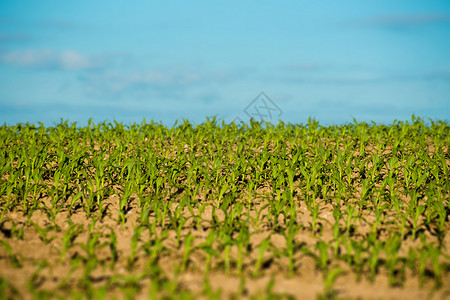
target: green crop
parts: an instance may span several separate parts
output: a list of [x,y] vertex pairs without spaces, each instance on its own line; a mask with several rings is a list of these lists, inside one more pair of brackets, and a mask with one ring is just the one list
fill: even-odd
[[[354,286],[363,291],[375,284],[381,298],[389,298],[394,290],[403,298],[411,298],[409,290],[443,298],[448,291],[445,283],[450,281],[450,151],[450,127],[446,122],[420,119],[413,116],[410,122],[395,121],[390,125],[356,122],[341,125],[323,126],[311,118],[304,124],[272,124],[253,121],[241,125],[220,123],[214,118],[197,125],[185,120],[170,127],[154,122],[127,125],[116,122],[89,123],[83,127],[63,120],[53,126],[22,124],[0,126],[0,298],[173,298],[194,299],[255,298],[282,299],[315,297],[324,299],[347,298],[373,298],[369,291],[362,295],[351,294]],[[309,287],[314,291],[304,294]]]

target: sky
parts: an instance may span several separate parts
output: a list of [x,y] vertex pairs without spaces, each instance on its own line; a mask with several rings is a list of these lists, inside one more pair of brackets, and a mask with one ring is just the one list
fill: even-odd
[[316,119],[322,125],[342,124],[357,121],[391,124],[395,120],[410,120],[412,115],[426,119],[450,121],[450,0],[366,1],[347,0],[215,1],[196,0],[190,1],[102,1],[0,0],[0,124],[37,123],[52,125],[64,120],[84,125],[91,119],[96,123],[117,121],[125,124],[155,121],[168,125],[184,120],[199,124],[211,116],[226,122],[248,122],[252,117],[266,122],[306,123],[309,117]]

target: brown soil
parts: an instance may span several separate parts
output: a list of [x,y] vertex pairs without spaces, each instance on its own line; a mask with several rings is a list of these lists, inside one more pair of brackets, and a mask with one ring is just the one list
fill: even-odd
[[[205,288],[205,278],[213,290],[222,289],[222,298],[265,297],[271,281],[275,281],[271,292],[279,296],[289,295],[299,299],[315,299],[319,295],[324,293],[324,277],[311,256],[299,251],[295,255],[295,272],[289,277],[287,257],[273,255],[286,249],[286,242],[281,232],[287,228],[280,227],[281,233],[270,229],[267,208],[262,209],[258,222],[254,224],[250,223],[250,249],[243,260],[242,275],[233,264],[228,275],[225,271],[220,257],[211,259],[211,270],[205,274],[206,253],[199,248],[206,240],[211,229],[212,205],[207,205],[203,211],[200,228],[195,229],[192,219],[188,220],[181,232],[181,236],[185,236],[190,231],[194,237],[193,251],[186,271],[179,274],[178,278],[173,277],[174,270],[180,265],[184,250],[183,245],[178,248],[176,234],[172,231],[163,243],[166,250],[158,254],[159,258],[157,262],[160,268],[168,277],[169,281],[175,282],[178,290],[188,290],[195,294],[200,294]],[[37,211],[29,218],[23,215],[20,211],[7,213],[2,227],[1,240],[7,241],[16,255],[20,266],[14,265],[10,256],[4,248],[0,248],[0,275],[9,282],[4,292],[12,298],[33,298],[29,288],[30,284],[39,290],[46,290],[63,296],[66,291],[73,289],[82,291],[81,283],[83,275],[81,269],[71,266],[70,262],[79,257],[85,260],[86,254],[79,244],[86,244],[92,219],[80,210],[74,212],[69,216],[69,212],[62,210],[53,221],[45,214]],[[148,255],[138,247],[150,241],[152,235],[144,230],[140,236],[134,262],[130,266],[126,261],[130,255],[134,229],[139,222],[140,214],[136,198],[132,203],[124,223],[119,222],[118,207],[119,199],[116,195],[108,199],[108,209],[106,215],[102,220],[95,223],[91,233],[99,233],[99,245],[105,244],[95,250],[95,255],[101,262],[89,278],[95,286],[101,287],[103,283],[110,281],[115,275],[119,283],[108,288],[107,298],[119,295],[121,277],[138,276],[145,271]],[[333,296],[341,298],[359,299],[450,299],[450,288],[445,283],[450,281],[449,271],[444,273],[442,288],[434,293],[434,281],[428,278],[421,288],[416,274],[407,271],[403,282],[395,286],[389,284],[387,271],[381,268],[373,283],[365,275],[358,279],[353,271],[345,263],[331,261],[330,269],[340,267],[342,271],[333,287]],[[309,229],[312,219],[305,205],[300,205],[298,209],[300,223],[305,226],[295,237],[296,244],[313,250],[318,237]],[[320,238],[332,244],[333,235],[332,231],[333,217],[331,205],[320,203]],[[268,237],[270,238],[271,251],[264,253],[261,274],[252,277],[259,244]],[[68,249],[65,255],[61,255],[63,238],[69,227],[69,220],[81,228],[73,242],[74,246]],[[139,281],[139,287],[135,299],[148,299],[152,280],[152,276],[144,276]],[[113,230],[117,236],[118,261],[113,268],[109,267],[113,257],[107,245]],[[369,226],[371,215],[366,214],[367,221],[361,221],[352,234],[356,238],[363,238],[365,233],[371,230]],[[253,208],[244,212],[256,219],[256,212],[267,203],[263,200]],[[33,223],[43,228],[50,228],[45,240],[38,233]],[[23,228],[23,238],[12,237],[13,223],[16,228]],[[238,256],[237,246],[232,246],[230,250],[231,261],[236,261]],[[449,256],[450,236],[448,231],[443,239]],[[408,244],[419,243],[416,241],[405,241],[399,252],[405,252]],[[223,211],[215,210],[219,221],[225,217]],[[435,238],[427,233],[427,240],[431,242]],[[188,217],[191,213],[186,209],[183,213]],[[154,234],[160,233],[162,228],[156,228]],[[339,251],[346,251],[342,245]],[[150,224],[154,217],[150,214]],[[199,213],[197,208],[193,214]]]
[[[380,253],[380,265],[376,276],[371,281],[367,264],[360,277],[352,266],[341,259],[334,258],[337,252],[342,258],[346,253],[351,260],[354,253],[349,253],[344,244],[336,245],[334,228],[333,205],[322,199],[315,200],[319,210],[316,228],[312,228],[313,218],[304,201],[296,200],[297,222],[301,226],[295,237],[294,270],[290,275],[285,234],[288,228],[282,215],[276,220],[271,219],[268,204],[273,192],[268,184],[255,190],[250,205],[245,204],[241,216],[247,223],[250,235],[247,249],[240,249],[233,243],[230,247],[229,271],[227,271],[222,242],[226,237],[215,237],[211,244],[217,255],[208,256],[205,245],[211,232],[217,224],[226,219],[225,212],[217,207],[217,200],[210,199],[205,191],[196,196],[198,202],[190,212],[186,207],[181,213],[186,221],[178,234],[172,229],[159,247],[155,245],[165,230],[172,227],[167,213],[164,221],[157,219],[156,214],[150,211],[148,217],[142,218],[142,212],[137,195],[133,195],[124,220],[120,218],[119,195],[113,195],[105,200],[106,211],[100,215],[98,211],[89,216],[78,206],[72,212],[64,208],[52,218],[45,207],[52,207],[49,199],[41,198],[42,206],[31,215],[26,215],[19,206],[14,211],[7,210],[0,225],[0,241],[7,243],[0,246],[0,298],[23,299],[44,298],[53,296],[63,298],[120,298],[148,299],[155,295],[159,298],[170,297],[188,292],[196,299],[221,291],[221,299],[281,298],[316,299],[321,296],[325,299],[341,298],[346,299],[450,299],[450,225],[447,221],[444,237],[439,241],[434,228],[418,228],[426,243],[436,245],[440,243],[443,250],[441,280],[443,284],[437,289],[432,266],[429,260],[425,266],[425,277],[421,283],[418,273],[406,267],[410,249],[421,249],[422,242],[408,234],[402,242],[397,255],[403,264],[395,270],[394,278],[389,278],[386,262],[388,258],[385,253]],[[339,237],[355,241],[365,241],[373,228],[376,217],[370,210],[360,210],[354,204],[356,217],[348,228],[343,219],[339,224]],[[398,213],[393,210],[384,215],[376,231],[378,240],[386,241],[392,232],[397,230]],[[327,270],[322,270],[316,261],[319,254],[316,244],[321,241],[329,245]],[[192,250],[185,270],[181,270],[186,244],[186,236],[193,235]],[[334,270],[341,270],[335,282],[329,289],[325,289],[326,274]],[[170,211],[175,214],[180,196],[174,190],[172,198],[156,201],[171,201]],[[71,229],[76,232],[69,248],[64,252],[64,238]],[[136,230],[143,221],[156,225],[151,232],[148,225],[136,236]],[[176,144],[168,153],[169,157],[177,157],[177,151],[188,151],[189,147],[177,150]],[[350,204],[358,199],[346,199],[349,203],[340,208],[345,215]],[[268,238],[269,244],[265,251],[260,254],[259,247]],[[87,245],[96,239],[93,252],[89,253]],[[254,271],[261,254],[261,272]],[[112,251],[111,244],[115,234],[117,241],[116,249]],[[359,195],[362,190],[360,186],[355,186],[353,195]],[[231,232],[231,241],[239,238],[237,232]],[[235,199],[235,202],[247,203],[248,199]],[[93,264],[91,272],[86,273],[87,266]],[[239,256],[242,255],[242,268],[239,268]],[[401,201],[409,202],[409,198],[402,196]],[[361,259],[369,259],[365,251]],[[101,148],[94,146],[95,152]],[[152,249],[160,249],[153,254]]]

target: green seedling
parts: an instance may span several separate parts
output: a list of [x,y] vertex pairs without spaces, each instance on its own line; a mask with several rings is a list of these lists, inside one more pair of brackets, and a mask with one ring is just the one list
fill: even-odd
[[3,248],[7,253],[9,257],[9,259],[12,264],[14,268],[21,268],[23,264],[23,256],[19,253],[15,253],[10,245],[10,244],[3,240],[0,240],[1,245],[2,243]]
[[54,230],[54,228],[53,226],[41,227],[36,223],[33,222],[32,224],[36,230],[39,235],[40,239],[45,243],[43,244],[47,244],[49,243],[57,237],[48,237],[48,233],[52,230]]
[[402,284],[402,279],[397,276],[396,275],[397,266],[398,262],[398,252],[401,246],[401,238],[399,234],[395,234],[388,238],[384,247],[384,251],[386,255],[386,265],[388,272],[389,284],[393,286],[395,285]]
[[67,252],[72,246],[75,239],[83,230],[83,226],[79,224],[75,224],[69,219],[68,221],[69,227],[63,237],[62,242],[61,257],[61,261],[64,261]]
[[324,280],[324,290],[323,294],[319,295],[318,299],[332,299],[336,297],[336,293],[333,287],[339,275],[342,274],[342,269],[338,268],[334,268],[323,274],[326,274]]
[[380,251],[384,246],[383,242],[382,241],[378,241],[375,234],[371,234],[370,236],[369,234],[369,244],[370,242],[368,263],[369,265],[369,278],[371,282],[374,282],[376,276],[378,272],[379,264],[380,263],[379,258]]
[[113,229],[111,228],[110,227],[110,232],[109,247],[111,254],[111,259],[110,268],[113,269],[118,260],[119,254],[118,255],[117,242],[117,236]]
[[323,241],[319,241],[315,243],[315,248],[319,251],[319,255],[315,257],[317,257],[317,262],[318,266],[325,274],[328,272],[329,258],[328,250],[329,248],[329,244]]
[[182,261],[180,271],[182,273],[186,271],[188,265],[189,259],[190,254],[191,254],[193,249],[192,246],[194,240],[194,236],[191,234],[190,234],[186,236],[184,240],[184,249]]
[[130,250],[130,254],[127,259],[127,267],[130,271],[132,269],[134,262],[135,264],[138,248],[138,243],[144,227],[138,227],[136,228],[135,229],[133,235],[131,239]]
[[253,277],[258,277],[262,267],[263,259],[264,254],[270,243],[270,238],[267,238],[263,240],[258,247],[258,256],[254,266]]

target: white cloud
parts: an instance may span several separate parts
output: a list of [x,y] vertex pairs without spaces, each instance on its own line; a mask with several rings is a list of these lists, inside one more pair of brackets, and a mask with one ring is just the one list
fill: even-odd
[[192,73],[184,71],[177,71],[179,72],[170,71],[150,70],[152,71],[138,72],[128,74],[114,71],[110,72],[95,74],[87,74],[81,77],[81,78],[90,88],[92,90],[115,93],[119,93],[132,90],[152,89],[171,88],[178,88],[201,80],[200,74]]
[[85,56],[77,52],[73,51],[66,51],[61,53],[59,57],[59,61],[61,65],[64,69],[87,69],[91,68],[96,65],[89,59]]
[[114,71],[83,74],[79,77],[85,86],[85,90],[89,95],[98,97],[113,98],[119,98],[125,95],[140,98],[145,98],[149,96],[155,96],[167,98],[175,98],[179,97],[185,93],[187,89],[200,86],[205,87],[219,83],[223,83],[228,80],[232,80],[233,75],[225,72],[203,71],[193,70],[182,68],[165,68],[161,69],[153,69],[145,71],[128,73]]
[[65,70],[82,70],[99,68],[103,66],[104,62],[94,59],[76,51],[70,50],[59,52],[48,50],[29,50],[23,51],[18,50],[5,53],[0,56],[0,60],[4,63],[24,67],[28,67],[42,69]]

